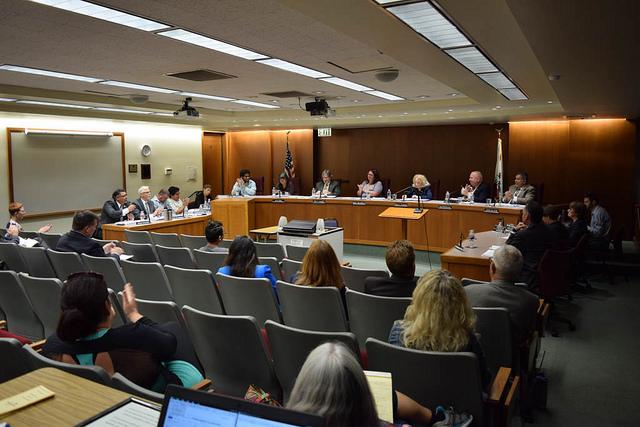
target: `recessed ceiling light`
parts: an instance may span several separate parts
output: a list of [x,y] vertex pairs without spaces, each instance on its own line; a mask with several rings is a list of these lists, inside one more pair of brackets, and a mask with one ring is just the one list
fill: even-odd
[[379,115],[376,117],[381,118],[383,117],[383,115]]
[[101,84],[127,88],[155,92],[164,93],[168,94],[178,92],[175,90],[162,88],[144,85],[125,82],[109,80],[98,82]]
[[598,116],[596,114],[592,114],[591,117],[591,118],[595,118]]
[[449,109],[446,111],[450,112],[453,112],[453,109]]
[[395,95],[380,91],[376,90],[371,91],[366,92],[364,92],[370,95],[389,100],[396,101],[402,100],[406,99]]
[[257,127],[262,126],[259,124],[257,123],[252,126]]
[[325,91],[313,91],[314,94],[320,95],[325,93]]
[[142,114],[146,115],[152,113],[149,111],[134,110],[126,109],[112,108],[102,107],[96,107],[95,109],[97,110],[111,112],[129,113],[136,114]]
[[269,57],[262,54],[227,43],[182,29],[176,29],[172,30],[155,33],[157,34],[209,49],[241,58],[250,60],[267,59]]
[[106,21],[146,31],[155,31],[171,27],[167,25],[156,21],[147,19],[134,15],[81,0],[31,0],[31,1],[42,4]]
[[415,98],[419,99],[425,99],[431,97],[428,95],[421,95]]
[[245,105],[273,109],[279,108],[278,106],[267,104],[252,101],[240,100],[233,100],[235,101],[230,101],[232,102]]
[[322,81],[354,90],[359,91],[370,91],[374,90],[374,89],[360,84],[343,79],[336,77],[332,77],[328,78],[319,79]]
[[406,112],[403,112],[402,115],[407,115],[410,113]]
[[212,100],[225,101],[231,101],[234,99],[232,98],[224,97],[212,95],[188,92],[180,92],[180,95],[185,96],[197,98],[208,99]]
[[4,70],[24,73],[59,78],[88,82],[93,83],[101,81],[102,79],[77,75],[46,70],[26,67],[5,64],[5,65],[0,66],[0,70]]
[[425,112],[424,112],[420,114],[423,115],[423,116],[428,114]]
[[459,94],[454,92],[452,93],[447,94],[452,97],[455,97]]
[[352,100],[352,102],[357,103],[361,102],[361,101],[357,99],[353,99],[355,100]]
[[550,100],[546,102],[548,103],[546,104],[551,104],[554,102]]
[[13,98],[0,98],[0,102],[12,102],[17,100]]
[[271,100],[270,102],[275,103],[279,103],[280,101],[273,99],[275,100]]
[[318,71],[282,60],[281,59],[271,58],[272,59],[261,60],[255,61],[255,62],[270,66],[298,74],[313,78],[322,78],[331,77],[330,75],[322,72]]
[[503,108],[499,105],[496,105],[495,107],[496,109],[500,109]]
[[17,103],[22,104],[37,105],[57,107],[71,108],[80,109],[89,109],[94,108],[90,106],[59,103],[31,100],[18,100]]

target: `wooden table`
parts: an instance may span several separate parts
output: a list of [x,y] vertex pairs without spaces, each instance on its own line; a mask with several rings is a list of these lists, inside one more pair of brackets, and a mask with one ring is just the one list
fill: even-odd
[[417,221],[423,218],[428,211],[428,209],[421,209],[416,212],[412,208],[406,207],[389,207],[379,214],[378,216],[382,218],[401,219],[401,235],[403,240],[406,240],[408,236],[407,233],[407,220]]
[[[405,202],[399,200],[346,198],[325,198],[321,199],[298,196],[275,198],[268,196],[255,197],[219,197],[212,203],[212,214],[214,219],[222,222],[225,228],[225,235],[232,238],[238,235],[248,235],[251,229],[271,226],[277,224],[280,217],[284,216],[291,220],[297,219],[315,221],[319,218],[335,218],[344,230],[344,239],[346,243],[386,246],[395,240],[403,238],[402,220],[382,218],[378,215],[389,207],[416,208],[418,202],[409,200]],[[418,249],[445,252],[457,242],[461,233],[466,236],[471,228],[478,232],[492,230],[501,217],[505,223],[516,223],[521,219],[522,206],[504,205],[491,206],[482,203],[470,204],[446,204],[441,201],[429,201],[421,204],[430,211],[422,221],[407,221],[407,237]]]
[[137,231],[147,231],[159,233],[172,233],[192,235],[204,235],[204,230],[206,225],[211,218],[210,214],[201,216],[196,216],[185,218],[180,218],[169,221],[162,220],[149,223],[145,223],[136,225],[126,225],[104,224],[102,227],[104,240],[112,240],[127,241],[124,231],[126,229]]
[[467,248],[468,240],[463,241],[463,252],[454,247],[445,252],[440,255],[441,264],[442,268],[447,270],[460,279],[464,277],[474,279],[486,281],[490,281],[489,272],[490,258],[482,255],[493,245],[500,246],[504,245],[509,235],[492,231],[476,233],[475,248]]
[[277,237],[277,233],[278,233],[279,228],[276,224],[276,226],[271,226],[257,229],[253,229],[249,231],[251,234],[255,235],[257,240],[259,240],[261,236],[265,242],[271,238],[272,237]]
[[8,423],[13,427],[44,425],[51,426],[74,425],[97,414],[118,403],[130,397],[130,395],[54,368],[42,368],[0,384],[0,400],[32,388],[38,385],[43,385],[55,393],[53,397],[9,414],[1,418],[0,421]]

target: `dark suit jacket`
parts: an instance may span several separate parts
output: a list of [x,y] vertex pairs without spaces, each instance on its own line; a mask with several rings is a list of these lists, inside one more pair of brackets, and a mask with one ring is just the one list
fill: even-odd
[[491,198],[491,188],[488,183],[483,182],[475,189],[474,194],[474,202],[479,203],[485,203],[488,198]]
[[506,243],[514,246],[519,249],[523,257],[523,265],[520,278],[520,282],[525,282],[531,286],[535,285],[537,278],[537,267],[545,251],[551,248],[553,238],[545,224],[539,223],[537,224],[532,224],[510,236]]
[[431,186],[428,186],[419,191],[417,188],[411,187],[407,192],[407,197],[411,197],[420,195],[422,200],[423,199],[432,199],[433,197]]
[[[135,205],[138,212],[138,216],[139,216],[139,212],[144,212],[147,216],[147,218],[149,218],[149,214],[152,214],[155,210],[155,206],[154,202],[150,199],[146,202],[148,206],[146,208],[144,205],[145,202],[142,199],[138,198],[132,203]],[[135,216],[135,212],[134,210],[134,214]]]
[[377,277],[367,277],[365,280],[365,293],[379,296],[392,297],[411,297],[417,282],[418,276],[408,281],[393,275],[389,278]]
[[[332,180],[329,184],[329,191],[332,195],[339,196],[340,196],[341,192],[340,184],[339,181]],[[316,183],[315,190],[318,191],[322,191],[324,187],[324,181],[320,181]]]
[[[103,206],[100,218],[100,224],[110,224],[118,222],[122,220],[122,209],[119,208],[115,200],[111,199],[105,202]],[[139,218],[139,212],[140,212],[137,208],[132,212],[135,219]]]
[[582,219],[577,220],[572,222],[569,227],[568,232],[569,236],[568,237],[568,242],[570,247],[575,247],[578,243],[580,239],[583,235],[588,234],[588,225],[586,221]]
[[[188,204],[188,209],[196,209],[200,207],[200,205],[206,204],[205,203],[205,199],[204,194],[202,191],[198,191],[195,195],[195,200],[193,201]],[[211,194],[210,193],[208,197],[207,195],[207,200],[212,200],[213,198]]]
[[85,254],[97,257],[107,257],[101,244],[100,243],[85,235],[77,231],[73,230],[61,236],[57,244],[56,250],[64,252],[75,252],[79,254]]
[[549,229],[552,242],[552,246],[557,249],[561,249],[565,248],[568,244],[569,232],[567,228],[561,222],[557,221],[547,225],[548,230]]

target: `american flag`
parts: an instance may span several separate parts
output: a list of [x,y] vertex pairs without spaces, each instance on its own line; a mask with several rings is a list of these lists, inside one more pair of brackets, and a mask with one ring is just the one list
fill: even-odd
[[295,171],[292,153],[291,152],[289,148],[288,137],[288,132],[287,133],[286,153],[284,165],[284,170],[286,174],[289,179],[295,177]]

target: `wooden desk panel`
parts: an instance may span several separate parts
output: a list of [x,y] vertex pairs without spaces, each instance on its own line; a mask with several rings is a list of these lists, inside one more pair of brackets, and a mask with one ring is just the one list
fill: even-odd
[[493,231],[484,232],[476,233],[476,248],[467,248],[468,240],[463,241],[464,251],[461,251],[455,248],[451,248],[440,256],[441,264],[442,268],[448,270],[455,276],[461,279],[464,277],[477,280],[490,281],[489,272],[490,259],[481,255],[493,245],[500,246],[506,244],[505,234],[499,234]]
[[126,241],[126,237],[124,231],[126,229],[137,231],[147,231],[159,233],[172,233],[194,235],[204,235],[204,229],[206,225],[212,217],[208,215],[176,219],[169,221],[160,221],[138,225],[122,226],[111,224],[106,224],[102,226],[104,240],[113,240]]

